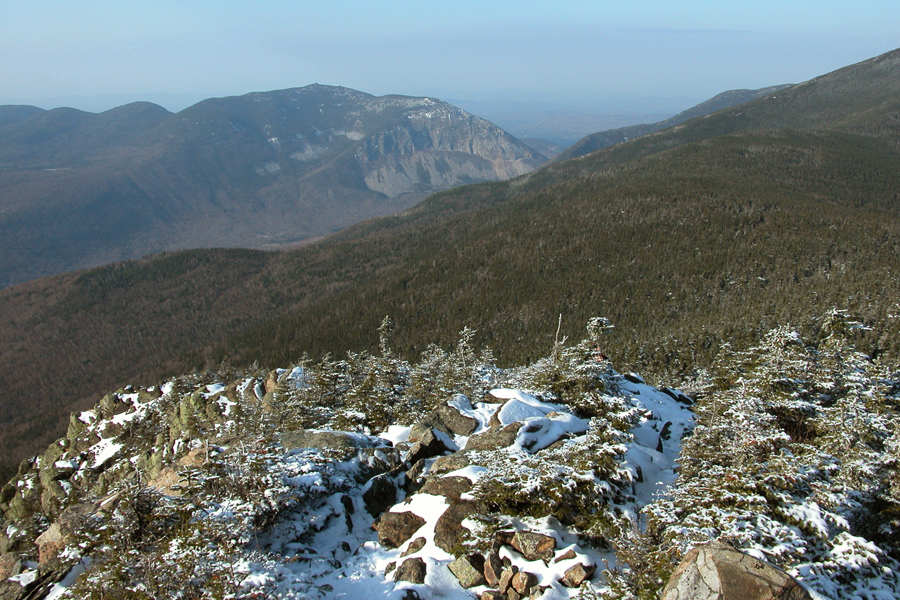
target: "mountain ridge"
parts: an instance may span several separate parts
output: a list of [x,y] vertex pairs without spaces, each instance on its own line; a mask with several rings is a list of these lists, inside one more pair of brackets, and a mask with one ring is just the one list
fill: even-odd
[[1,256],[0,286],[28,278],[181,248],[229,246],[271,247],[329,233],[352,222],[404,209],[431,192],[464,183],[505,178],[528,172],[546,159],[486,121],[435,99],[397,96],[377,97],[345,88],[319,85],[206,100],[175,114],[151,103],[134,103],[96,114],[62,108],[38,112],[24,118],[21,110],[7,110],[9,124],[0,129],[0,207]]
[[[893,78],[886,93],[856,92],[851,102],[835,101],[810,129],[751,129],[741,111],[772,112],[766,98],[568,162],[556,163],[509,182],[482,184],[439,193],[401,214],[356,225],[315,245],[278,255],[224,250],[167,254],[0,291],[0,371],[11,398],[29,398],[30,408],[74,410],[97,399],[91,395],[127,380],[206,368],[227,359],[239,364],[284,365],[306,351],[313,357],[373,346],[372,329],[388,313],[398,324],[397,351],[412,357],[468,326],[478,342],[491,345],[502,364],[533,359],[515,340],[527,337],[549,347],[562,314],[561,335],[572,335],[572,325],[600,312],[618,326],[605,351],[628,368],[673,381],[710,367],[722,344],[753,343],[762,328],[790,321],[817,335],[820,314],[837,306],[848,309],[874,328],[865,340],[867,353],[898,356],[897,323],[887,318],[900,291],[891,271],[900,259],[896,130],[890,117],[898,111]],[[27,418],[8,404],[10,452],[21,446],[23,430],[53,427],[45,413]],[[67,397],[42,386],[38,361],[52,357],[71,378]],[[836,76],[838,88],[853,87],[871,63]],[[817,89],[801,88],[807,100],[828,97],[827,80],[818,78]]]

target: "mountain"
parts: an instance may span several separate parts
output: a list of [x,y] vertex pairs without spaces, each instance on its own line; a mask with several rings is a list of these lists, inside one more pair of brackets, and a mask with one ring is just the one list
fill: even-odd
[[[767,331],[758,346],[734,351],[688,393],[647,385],[639,374],[619,374],[598,348],[612,327],[605,319],[590,319],[584,339],[572,346],[560,340],[534,363],[501,370],[465,331],[450,352],[434,350],[413,364],[395,355],[389,320],[378,328],[379,350],[268,369],[225,367],[108,393],[92,409],[72,414],[66,434],[22,465],[14,479],[0,489],[0,599],[11,600],[46,598],[406,598],[574,600],[578,598],[744,598],[749,600],[895,598],[900,592],[900,433],[896,428],[900,382],[887,366],[854,348],[860,324],[838,310],[823,316],[828,335],[817,343],[784,326]],[[698,595],[699,579],[716,593]]]
[[732,90],[724,92],[706,101],[667,119],[654,123],[629,126],[595,133],[585,137],[554,157],[558,161],[566,160],[587,154],[591,152],[642,136],[675,126],[689,120],[754,100],[767,95],[776,93],[790,86],[786,85],[779,85],[753,90]]
[[97,114],[62,108],[46,111],[30,107],[0,107],[0,287],[42,276],[132,258],[159,251],[201,247],[276,247],[327,234],[352,223],[408,208],[430,193],[461,184],[507,178],[527,173],[546,159],[490,123],[436,99],[395,96],[376,97],[345,88],[313,85],[302,88],[206,100],[175,114],[148,102],[131,104]]
[[328,353],[336,357],[376,345],[373,331],[387,314],[396,322],[395,351],[410,358],[456,342],[455,333],[470,328],[476,343],[490,346],[501,365],[528,363],[559,337],[576,335],[578,324],[602,314],[616,325],[603,348],[616,362],[656,380],[679,381],[713,369],[723,347],[754,344],[769,327],[791,323],[813,339],[822,332],[821,315],[836,307],[848,310],[871,327],[860,345],[867,354],[890,358],[900,355],[900,322],[893,318],[900,282],[893,274],[900,259],[900,144],[900,50],[746,103],[570,161],[555,163],[512,181],[481,184],[438,193],[404,213],[359,224],[315,244],[284,253],[226,250],[177,252],[26,283],[0,292],[0,386],[6,391],[2,406],[3,448],[10,461],[23,459],[62,430],[67,412],[88,408],[103,391],[129,383],[149,385],[165,376],[221,364],[275,366]]

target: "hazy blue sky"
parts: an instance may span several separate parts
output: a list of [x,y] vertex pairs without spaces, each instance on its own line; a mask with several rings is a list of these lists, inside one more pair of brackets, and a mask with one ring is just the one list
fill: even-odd
[[5,0],[0,8],[0,103],[35,103],[49,108],[52,99],[104,96],[156,99],[171,109],[201,97],[295,87],[315,82],[345,86],[377,94],[396,93],[470,99],[517,98],[551,100],[572,104],[652,97],[704,99],[725,90],[800,81],[900,46],[900,4],[895,0],[755,0],[751,2],[630,0],[553,2],[461,0],[451,2],[326,0],[309,1],[157,0],[130,1]]

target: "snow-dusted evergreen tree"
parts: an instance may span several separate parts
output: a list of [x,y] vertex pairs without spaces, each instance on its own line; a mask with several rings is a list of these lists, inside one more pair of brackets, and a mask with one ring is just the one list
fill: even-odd
[[691,437],[685,440],[678,483],[670,495],[647,507],[649,530],[662,540],[661,556],[668,548],[677,548],[679,554],[693,544],[721,537],[784,567],[829,598],[876,598],[900,593],[900,583],[894,573],[898,565],[887,555],[897,544],[876,533],[873,504],[888,485],[885,469],[878,467],[888,461],[889,422],[897,420],[896,406],[885,402],[886,383],[882,367],[854,349],[849,338],[858,325],[837,310],[824,321],[825,338],[818,348],[808,347],[790,327],[770,330],[759,347],[729,356],[729,365],[720,365],[719,372],[731,371],[730,383],[696,405],[698,423]]

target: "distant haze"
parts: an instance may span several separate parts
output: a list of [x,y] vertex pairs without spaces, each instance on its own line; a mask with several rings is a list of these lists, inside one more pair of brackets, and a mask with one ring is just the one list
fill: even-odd
[[37,0],[7,4],[0,13],[0,104],[33,104],[46,108],[65,105],[96,112],[141,98],[177,111],[204,98],[294,87],[316,82],[350,87],[376,94],[424,95],[484,106],[520,100],[527,113],[549,103],[585,115],[670,115],[725,90],[797,82],[900,46],[900,14],[894,0],[716,3],[697,0],[681,3],[644,0],[637,2],[495,2],[487,5],[470,0],[424,3],[395,0],[373,3],[354,0],[326,3],[275,0],[262,3],[155,0],[127,4],[110,0],[72,3]]

